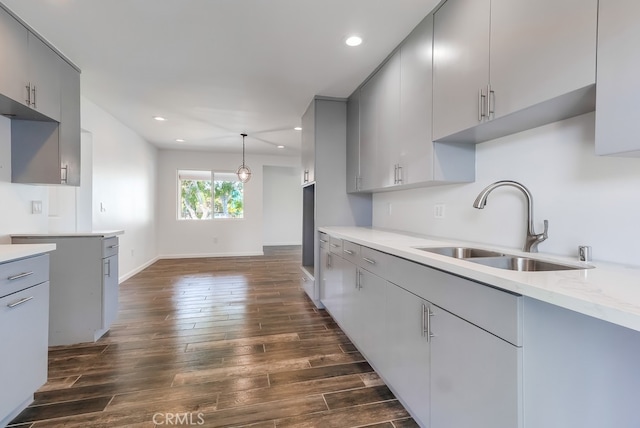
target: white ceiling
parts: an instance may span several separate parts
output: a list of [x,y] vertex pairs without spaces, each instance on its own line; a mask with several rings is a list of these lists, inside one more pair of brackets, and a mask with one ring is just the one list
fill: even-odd
[[[314,95],[347,97],[440,0],[0,0],[73,62],[82,70],[82,94],[160,148],[182,148],[240,152],[242,146],[240,132],[247,132],[247,153],[299,154],[300,132],[293,130]],[[349,48],[342,41],[353,33],[361,35],[365,41],[359,48]],[[157,114],[169,120],[161,123],[151,119]],[[176,138],[186,139],[186,143],[175,143]],[[278,144],[286,146],[284,150],[275,149]]]

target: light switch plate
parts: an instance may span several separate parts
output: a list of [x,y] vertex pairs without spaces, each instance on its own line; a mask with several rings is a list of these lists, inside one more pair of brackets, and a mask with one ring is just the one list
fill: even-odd
[[35,200],[37,201],[31,201],[31,204],[32,214],[42,214],[42,201]]

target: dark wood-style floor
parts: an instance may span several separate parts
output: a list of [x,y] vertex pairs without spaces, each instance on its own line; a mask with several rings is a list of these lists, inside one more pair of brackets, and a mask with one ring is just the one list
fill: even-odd
[[124,427],[185,426],[275,428],[286,427],[355,427],[400,428],[418,426],[325,311],[316,309],[299,286],[300,247],[266,247],[264,257],[210,258],[160,261],[121,285],[119,318],[108,334],[96,343],[49,348],[49,381],[35,394],[35,401],[12,422],[12,427]]

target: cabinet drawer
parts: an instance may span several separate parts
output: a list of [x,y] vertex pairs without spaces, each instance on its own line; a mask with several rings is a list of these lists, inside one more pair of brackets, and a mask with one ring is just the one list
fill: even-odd
[[345,259],[357,265],[361,255],[361,246],[348,241],[343,241],[343,245],[342,252],[341,256]]
[[107,238],[103,239],[103,258],[105,258],[118,254],[118,252],[119,242],[117,237],[109,237],[111,238]]
[[363,246],[361,249],[361,256],[358,261],[359,266],[385,279],[390,280],[388,271],[391,263],[394,259],[400,259],[385,253]]
[[517,346],[522,346],[522,296],[496,289],[490,286],[434,269],[424,265],[393,256],[387,256],[391,258],[385,274],[389,281],[433,303],[467,321]]
[[6,296],[37,284],[47,281],[49,277],[49,254],[42,255],[5,263],[0,265],[0,297]]
[[2,349],[0,356],[0,416],[1,420],[32,395],[47,379],[48,323],[49,303],[49,283],[45,282],[0,299],[0,342]]
[[330,251],[335,254],[342,256],[343,241],[340,239],[334,237],[330,237],[330,242],[329,240],[330,247]]
[[319,244],[320,248],[327,248],[329,245],[330,236],[323,232],[319,232]]

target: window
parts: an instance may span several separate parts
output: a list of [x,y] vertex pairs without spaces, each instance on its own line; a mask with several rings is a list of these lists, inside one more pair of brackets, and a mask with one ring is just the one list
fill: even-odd
[[235,173],[185,170],[178,170],[179,201],[178,218],[186,220],[205,220],[215,218],[243,218],[243,184],[238,179]]

